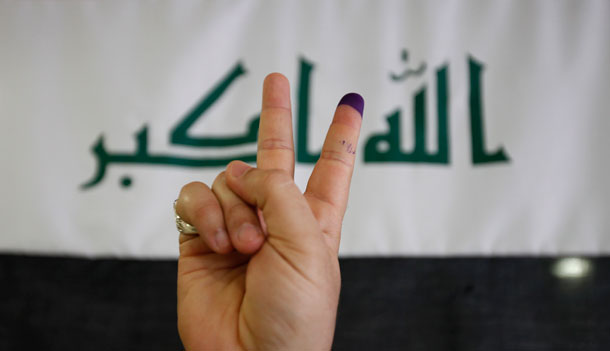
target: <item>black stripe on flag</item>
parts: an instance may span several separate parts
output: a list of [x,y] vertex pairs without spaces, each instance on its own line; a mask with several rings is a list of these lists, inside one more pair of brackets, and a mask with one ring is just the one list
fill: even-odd
[[[610,350],[610,256],[588,258],[592,268],[591,274],[583,278],[562,279],[550,274],[557,258],[549,257],[378,258],[349,258],[340,260],[343,283],[333,350]],[[0,254],[0,350],[177,350],[181,348],[176,327],[176,262],[171,260],[145,260],[93,259]]]

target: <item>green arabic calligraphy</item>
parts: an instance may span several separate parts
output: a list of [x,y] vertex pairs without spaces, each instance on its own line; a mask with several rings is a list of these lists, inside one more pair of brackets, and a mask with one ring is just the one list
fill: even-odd
[[[415,146],[411,152],[402,152],[401,147],[401,112],[399,108],[388,115],[386,119],[389,127],[386,133],[372,135],[366,143],[364,153],[364,162],[377,163],[387,162],[422,163],[446,165],[450,165],[450,155],[448,121],[448,105],[449,101],[448,82],[448,66],[446,65],[436,71],[437,91],[437,150],[434,154],[426,151],[426,86],[417,91],[414,97],[414,134]],[[489,152],[485,150],[482,96],[482,76],[483,66],[471,57],[468,58],[470,84],[469,96],[472,163],[478,165],[500,162],[509,162],[509,159],[501,146],[497,151]]]
[[309,98],[311,73],[314,67],[314,65],[302,58],[300,61],[300,67],[298,91],[297,129],[296,161],[302,163],[308,163],[312,164],[316,163],[320,156],[320,153],[310,153],[308,149],[309,133]]
[[[390,79],[394,81],[403,81],[407,79],[412,76],[418,77],[422,75],[426,69],[426,63],[422,62],[417,69],[412,69],[407,67],[401,74],[397,74],[390,71]],[[408,53],[407,49],[403,49],[401,53],[401,59],[404,63],[408,63]]]
[[483,120],[482,91],[481,87],[482,83],[482,77],[483,65],[479,63],[470,56],[468,60],[469,65],[470,87],[469,101],[471,129],[472,161],[474,165],[497,162],[507,162],[510,160],[501,146],[497,151],[489,153],[485,150],[484,125]]
[[[449,102],[449,66],[445,64],[436,70],[437,152],[426,151],[426,108],[427,90],[426,86],[418,90],[414,97],[414,149],[409,152],[402,152],[400,135],[402,114],[400,108],[387,115],[386,119],[388,126],[387,132],[373,134],[366,142],[364,152],[364,163],[396,162],[401,163],[423,163],[443,165],[450,165]],[[256,153],[251,153],[217,158],[211,157],[195,158],[164,154],[151,154],[148,149],[148,126],[144,125],[135,135],[135,152],[108,152],[105,147],[103,133],[92,146],[92,151],[97,160],[97,168],[93,178],[81,185],[81,189],[88,189],[100,183],[103,179],[109,166],[113,164],[126,164],[139,165],[143,164],[188,167],[223,167],[233,160],[241,160],[247,162],[256,162]],[[188,132],[197,121],[205,116],[208,111],[246,71],[242,63],[238,62],[176,125],[170,133],[170,144],[201,148],[212,147],[227,147],[246,144],[257,143],[257,138],[260,114],[255,115],[250,121],[246,132],[241,135],[217,136],[192,136]],[[498,162],[509,162],[508,158],[502,147],[492,153],[485,150],[482,95],[482,81],[483,65],[469,57],[468,62],[469,67],[470,91],[469,99],[472,149],[472,161],[474,165]],[[304,58],[300,58],[297,107],[296,162],[311,164],[317,162],[320,153],[309,151],[309,115],[311,78],[315,65]],[[424,63],[420,72],[409,71],[402,77],[396,76],[394,81],[403,81],[410,74],[421,74],[425,68]],[[124,187],[131,186],[131,179],[125,176],[121,182]],[[402,58],[406,63],[406,50]]]
[[[92,179],[81,185],[81,189],[88,189],[98,184],[104,178],[107,167],[111,164],[147,164],[192,167],[220,167],[224,166],[233,160],[241,160],[247,162],[256,162],[256,154],[248,154],[222,158],[189,158],[170,155],[151,155],[148,151],[148,127],[144,126],[136,135],[136,151],[132,153],[108,153],[105,148],[103,134],[99,138],[92,150],[97,159],[97,171]],[[188,135],[188,131],[198,119],[202,117],[205,113],[226,91],[233,82],[240,76],[246,73],[241,61],[198,103],[194,107],[176,126],[171,133],[170,142],[176,145],[185,145],[199,147],[223,147],[257,142],[257,138],[260,115],[256,115],[251,121],[245,134],[236,136],[210,137],[193,137]],[[123,186],[131,186],[131,179],[123,179]]]
[[214,137],[210,136],[202,137],[193,137],[188,135],[188,131],[199,118],[203,116],[208,109],[222,96],[233,82],[240,76],[244,75],[246,71],[240,61],[221,82],[214,87],[211,92],[204,97],[175,127],[171,133],[170,143],[176,145],[181,145],[199,147],[224,147],[252,143],[257,141],[259,121],[260,115],[255,116],[250,123],[247,134],[240,136],[232,136]]
[[364,162],[397,162],[426,163],[449,164],[449,154],[448,113],[447,105],[448,101],[448,69],[446,65],[436,71],[437,89],[437,139],[438,151],[434,153],[426,152],[426,86],[418,91],[414,98],[414,132],[415,146],[412,152],[406,153],[401,151],[400,129],[401,113],[399,109],[390,114],[387,118],[389,129],[387,133],[374,135],[366,142],[364,156]]
[[[241,160],[245,162],[256,162],[256,154],[237,155],[225,158],[195,158],[177,157],[173,155],[162,154],[152,155],[147,152],[148,138],[148,127],[144,126],[140,131],[135,134],[137,147],[135,153],[109,153],[105,150],[103,137],[102,135],[94,145],[92,149],[98,160],[97,169],[95,175],[92,179],[81,186],[82,189],[90,188],[98,184],[104,178],[108,165],[113,164],[140,164],[163,165],[190,167],[221,167],[226,165],[233,160]],[[130,186],[130,182],[124,185]]]

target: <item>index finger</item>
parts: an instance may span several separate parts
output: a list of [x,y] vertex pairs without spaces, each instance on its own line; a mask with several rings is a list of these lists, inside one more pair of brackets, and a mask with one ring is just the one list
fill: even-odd
[[[338,223],[339,227],[346,209],[352,173],[354,168],[356,148],[362,122],[362,114],[364,106],[364,99],[356,93],[349,93],[340,100],[323,146],[320,157],[315,166],[304,194],[324,203],[325,210],[320,212],[327,216],[331,214],[335,218],[328,218],[328,223]],[[332,210],[327,212],[328,206]]]
[[278,73],[272,73],[265,78],[263,85],[263,90],[262,107],[259,128],[257,156],[257,167],[263,169],[280,169],[285,171],[292,175],[294,174],[294,148],[293,143],[292,120],[289,83],[286,77]]

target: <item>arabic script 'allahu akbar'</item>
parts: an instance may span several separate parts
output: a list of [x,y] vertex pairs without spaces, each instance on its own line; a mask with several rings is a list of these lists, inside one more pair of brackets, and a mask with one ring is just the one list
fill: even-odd
[[[414,94],[414,148],[409,152],[402,151],[401,142],[401,110],[397,109],[389,113],[386,117],[388,128],[386,132],[371,135],[366,142],[364,152],[364,163],[419,163],[443,165],[450,165],[450,137],[448,127],[449,116],[448,63],[435,70],[436,87],[437,125],[437,151],[433,152],[426,151],[426,109],[427,89],[426,84]],[[91,148],[97,160],[97,169],[92,179],[81,185],[81,189],[89,189],[102,181],[110,164],[139,164],[190,167],[223,167],[233,160],[241,160],[245,162],[256,162],[256,154],[252,153],[223,157],[190,158],[167,154],[152,154],[148,152],[148,126],[144,125],[135,135],[136,149],[131,153],[106,151],[103,133]],[[239,77],[246,74],[243,64],[239,61],[187,114],[172,130],[170,136],[170,144],[200,148],[213,147],[227,147],[256,143],[260,116],[256,114],[251,120],[244,135],[220,136],[190,136],[188,131],[220,98]],[[483,66],[472,57],[468,57],[469,77],[469,93],[471,148],[472,164],[477,165],[510,161],[502,147],[492,152],[486,151],[484,133],[482,95],[481,91]],[[310,85],[314,64],[301,57],[297,90],[298,97],[296,147],[296,162],[314,164],[319,159],[319,152],[310,152],[308,147],[309,139],[308,133],[310,97]],[[407,70],[402,75],[390,74],[391,80],[399,82],[412,75],[421,75],[426,68],[424,63],[416,70]],[[131,178],[123,178],[123,186],[131,185]]]

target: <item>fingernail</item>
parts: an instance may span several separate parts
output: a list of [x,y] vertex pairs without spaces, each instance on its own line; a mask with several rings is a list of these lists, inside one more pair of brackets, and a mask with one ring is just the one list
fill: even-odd
[[240,241],[245,243],[255,241],[259,236],[263,235],[262,234],[258,228],[250,223],[244,223],[239,229],[237,235],[237,239]]
[[249,169],[251,168],[250,166],[245,163],[241,162],[236,162],[232,163],[230,171],[232,176],[236,177],[240,177],[243,174]]
[[355,109],[355,110],[359,112],[360,116],[363,117],[364,102],[363,97],[356,93],[349,93],[343,96],[338,105],[348,105]]
[[219,228],[215,234],[214,240],[217,246],[217,248],[221,250],[229,246],[229,239],[227,234],[225,230],[221,228]]

